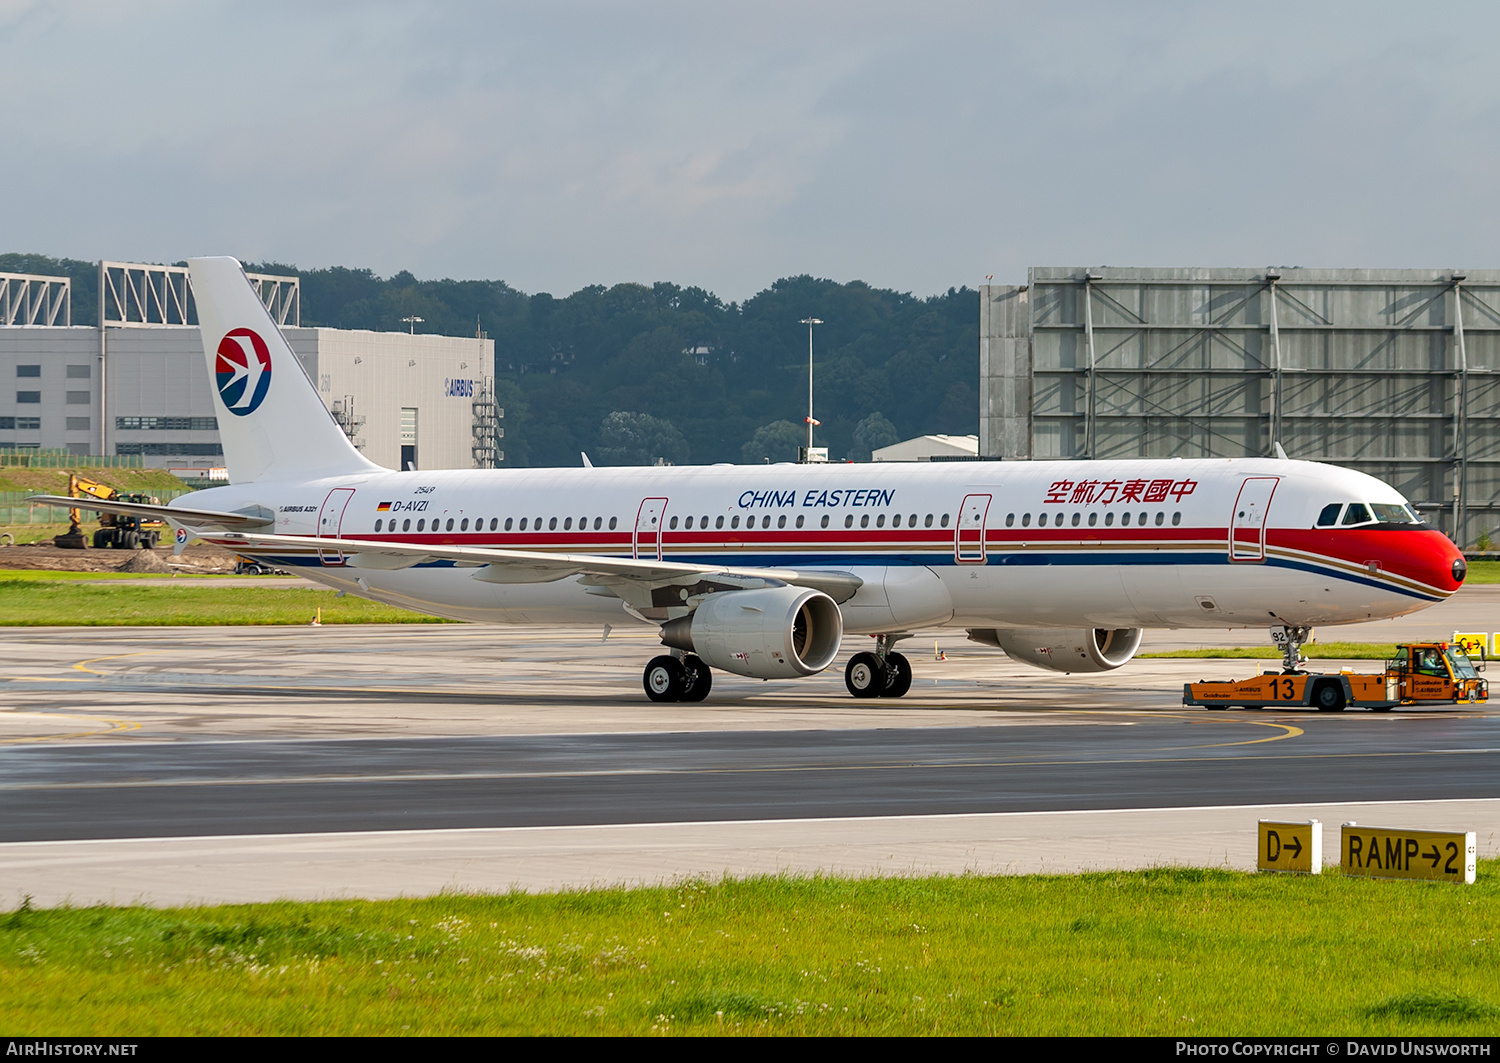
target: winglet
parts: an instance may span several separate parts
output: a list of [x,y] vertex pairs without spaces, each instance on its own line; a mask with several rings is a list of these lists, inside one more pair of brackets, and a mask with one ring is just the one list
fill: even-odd
[[1282,460],[1290,460],[1288,456],[1279,441],[1275,441],[1274,446],[1275,452],[1277,457]]

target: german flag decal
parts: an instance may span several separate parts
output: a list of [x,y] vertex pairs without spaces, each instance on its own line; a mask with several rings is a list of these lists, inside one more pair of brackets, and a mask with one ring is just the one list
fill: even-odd
[[377,506],[377,512],[386,512],[390,510],[392,503],[388,501],[380,502]]

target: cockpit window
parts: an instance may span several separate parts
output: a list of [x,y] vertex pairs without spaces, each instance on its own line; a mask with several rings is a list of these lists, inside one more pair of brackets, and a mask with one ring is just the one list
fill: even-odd
[[1356,502],[1349,505],[1346,510],[1342,522],[1342,526],[1349,526],[1370,523],[1374,520],[1365,504]]
[[1337,525],[1340,512],[1342,508],[1342,503],[1331,503],[1323,508],[1316,522],[1316,527],[1332,527]]
[[1421,523],[1410,509],[1404,505],[1373,503],[1369,505],[1373,511],[1377,520],[1383,523]]

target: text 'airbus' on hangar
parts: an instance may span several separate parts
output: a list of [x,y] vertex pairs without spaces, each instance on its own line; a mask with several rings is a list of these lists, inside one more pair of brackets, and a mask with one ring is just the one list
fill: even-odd
[[1391,483],[1464,548],[1488,542],[1500,507],[1500,271],[1033,267],[1026,286],[981,286],[980,454],[1003,459],[1272,456],[1278,442],[1289,456],[1352,467]]
[[[224,463],[187,269],[180,267],[101,262],[98,317],[103,327],[71,325],[71,282],[66,278],[0,273],[0,450],[65,450],[78,455],[140,456],[144,465],[202,474]],[[503,459],[501,417],[493,396],[493,340],[301,326],[299,278],[251,274],[251,280],[336,422],[369,459],[392,469],[496,467]]]

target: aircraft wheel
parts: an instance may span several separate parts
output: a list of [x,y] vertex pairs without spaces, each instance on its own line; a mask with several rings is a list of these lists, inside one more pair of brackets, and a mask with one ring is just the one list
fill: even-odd
[[649,699],[656,702],[674,702],[681,699],[686,685],[685,669],[675,657],[664,655],[652,659],[646,667],[643,677],[643,686]]
[[846,667],[845,678],[847,690],[856,698],[868,698],[881,696],[887,685],[886,669],[878,657],[872,653],[862,652],[852,656]]
[[1345,707],[1345,698],[1342,690],[1336,682],[1323,682],[1315,692],[1313,700],[1316,707],[1320,712],[1342,712]]
[[688,655],[682,659],[681,664],[684,671],[684,688],[679,700],[687,702],[700,702],[706,698],[712,687],[711,669],[696,655]]
[[887,654],[885,661],[887,674],[887,681],[881,696],[892,698],[902,697],[909,691],[913,678],[913,673],[909,660],[900,653],[892,652]]

